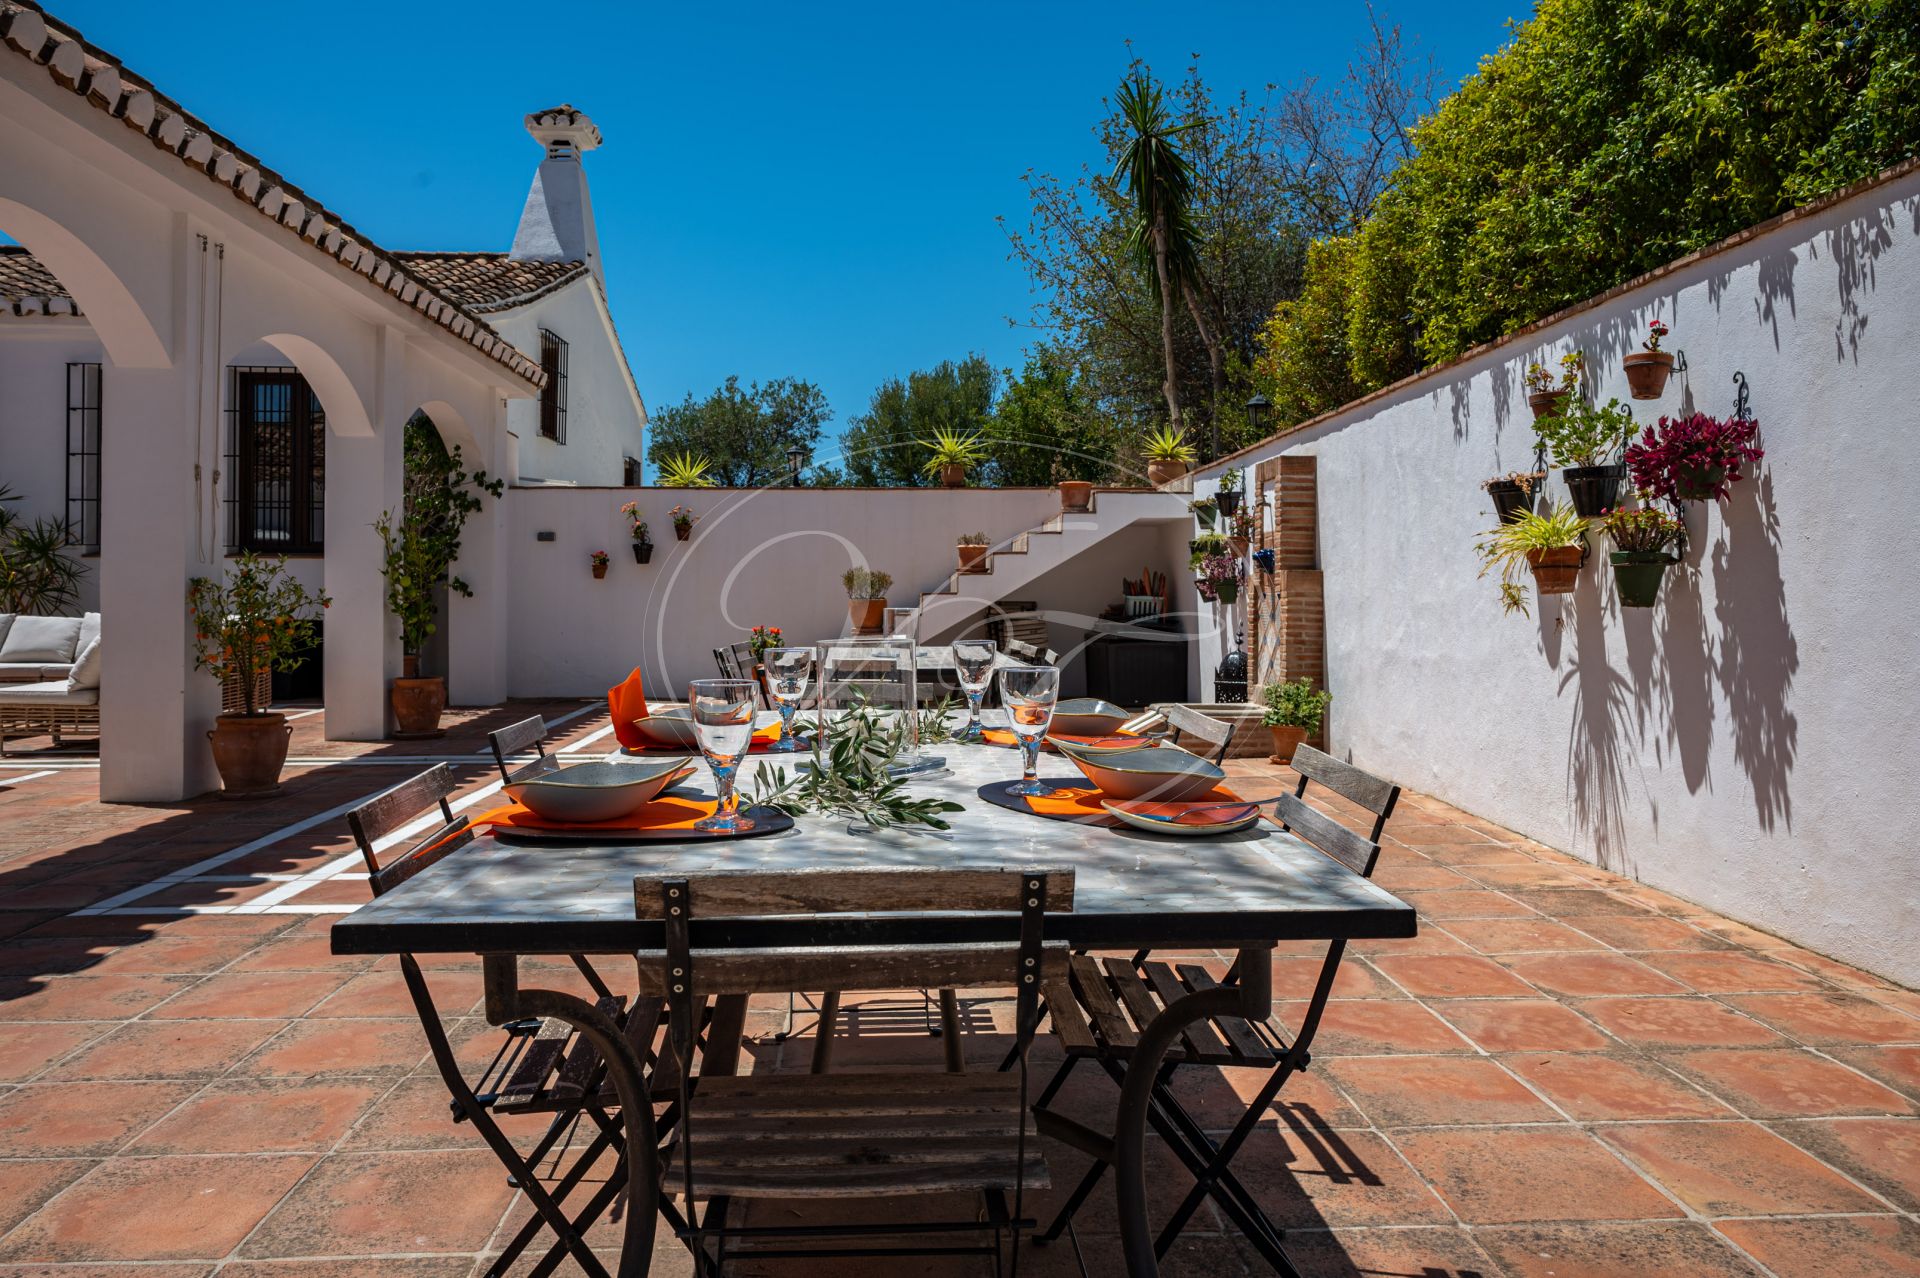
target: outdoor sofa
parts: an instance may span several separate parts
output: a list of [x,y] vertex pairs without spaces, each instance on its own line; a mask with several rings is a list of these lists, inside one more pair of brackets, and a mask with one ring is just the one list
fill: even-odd
[[58,746],[64,733],[86,733],[98,736],[100,689],[100,613],[88,613],[79,618],[0,614],[0,756],[4,756],[7,738],[50,734]]

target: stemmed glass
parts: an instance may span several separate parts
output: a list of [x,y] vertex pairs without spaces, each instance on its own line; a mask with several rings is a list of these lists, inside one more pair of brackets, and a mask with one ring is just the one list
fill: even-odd
[[755,685],[749,680],[694,680],[689,686],[688,701],[697,742],[712,772],[719,804],[715,814],[696,823],[693,828],[704,831],[735,832],[753,829],[754,821],[738,814],[735,781],[737,769],[750,748],[755,716]]
[[999,676],[1003,703],[1008,711],[1010,724],[1022,751],[1023,780],[1007,786],[1007,794],[1026,796],[1048,795],[1054,791],[1037,780],[1038,752],[1051,722],[1057,700],[1059,669],[1049,666],[1009,666],[1001,669]]
[[970,639],[953,642],[951,648],[960,686],[968,701],[969,721],[959,740],[976,743],[982,741],[981,707],[985,691],[991,681],[995,664],[996,648],[991,640]]
[[800,700],[804,697],[812,678],[815,656],[812,648],[775,648],[766,651],[762,658],[769,691],[781,716],[782,730],[779,740],[770,747],[770,752],[797,752],[800,747],[795,739],[793,725]]

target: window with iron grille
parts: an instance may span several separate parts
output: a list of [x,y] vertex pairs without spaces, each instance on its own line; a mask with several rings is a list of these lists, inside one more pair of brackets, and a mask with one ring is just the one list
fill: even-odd
[[568,356],[568,343],[544,327],[541,331],[541,366],[548,378],[541,395],[540,434],[564,445],[566,438]]
[[640,486],[643,482],[642,465],[641,461],[630,456],[623,459],[623,484],[627,486]]
[[286,368],[233,367],[227,407],[227,445],[225,461],[228,550],[270,553],[316,553],[324,549],[325,414],[319,400],[297,370]]
[[66,515],[69,543],[80,546],[85,554],[100,552],[100,476],[102,364],[96,363],[68,363],[67,368],[67,432]]

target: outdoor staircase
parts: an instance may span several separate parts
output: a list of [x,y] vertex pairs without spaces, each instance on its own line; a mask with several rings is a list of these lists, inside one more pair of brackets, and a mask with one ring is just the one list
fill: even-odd
[[[915,633],[923,645],[947,641],[981,617],[990,605],[1014,596],[1046,574],[1082,556],[1119,531],[1135,525],[1190,522],[1187,494],[1153,490],[1115,489],[1095,492],[1087,512],[1059,513],[991,548],[979,572],[950,572],[938,585],[921,593],[917,605],[890,619],[890,633]],[[1117,595],[1121,574],[1141,566],[1130,565],[1115,570],[1114,586]],[[1044,611],[1047,601],[1039,599],[1037,603]],[[1174,565],[1154,565],[1171,571]]]

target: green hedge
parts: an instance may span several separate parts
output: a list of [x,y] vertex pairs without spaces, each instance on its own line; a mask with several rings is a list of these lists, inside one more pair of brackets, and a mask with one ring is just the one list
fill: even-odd
[[1676,0],[1540,0],[1534,17],[1415,129],[1415,149],[1355,237],[1316,247],[1301,298],[1279,306],[1264,333],[1257,373],[1285,419],[1297,420],[1490,340],[1920,151],[1920,0]]

